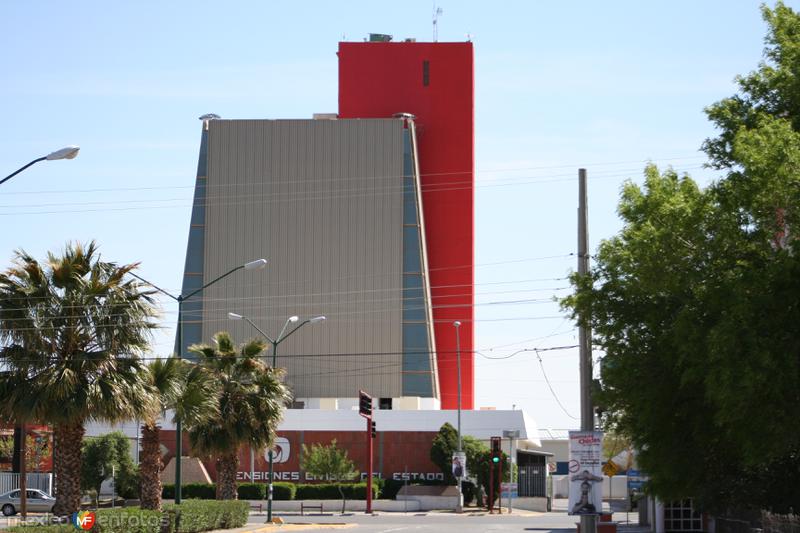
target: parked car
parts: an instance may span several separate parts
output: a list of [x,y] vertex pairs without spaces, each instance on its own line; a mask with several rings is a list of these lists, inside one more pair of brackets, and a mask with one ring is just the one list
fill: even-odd
[[[31,512],[51,512],[56,500],[42,491],[37,489],[27,489],[27,510]],[[4,516],[11,516],[16,514],[20,509],[20,490],[16,489],[0,495],[0,509]]]

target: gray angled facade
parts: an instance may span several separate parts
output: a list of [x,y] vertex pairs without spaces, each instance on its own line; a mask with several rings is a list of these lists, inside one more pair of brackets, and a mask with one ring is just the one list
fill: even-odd
[[183,305],[184,347],[196,342],[210,342],[215,332],[225,330],[241,341],[259,335],[245,322],[227,320],[228,311],[246,316],[269,335],[277,335],[288,317],[326,315],[326,322],[308,325],[279,345],[278,366],[287,368],[287,380],[297,398],[353,398],[360,388],[379,398],[439,398],[422,215],[413,122],[402,119],[356,119],[348,120],[211,120],[204,123],[184,278],[184,294],[247,261],[262,257],[270,261],[264,271],[238,272],[206,290],[197,302]]

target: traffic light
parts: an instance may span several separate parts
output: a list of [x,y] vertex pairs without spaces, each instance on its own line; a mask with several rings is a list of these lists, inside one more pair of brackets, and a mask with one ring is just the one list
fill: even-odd
[[372,398],[368,394],[363,391],[359,391],[359,415],[369,418],[372,414]]
[[500,437],[491,437],[491,459],[493,464],[498,464],[500,461],[502,456],[501,445],[501,441]]
[[372,438],[375,438],[376,436],[377,431],[376,428],[376,423],[373,419],[371,422],[371,434]]

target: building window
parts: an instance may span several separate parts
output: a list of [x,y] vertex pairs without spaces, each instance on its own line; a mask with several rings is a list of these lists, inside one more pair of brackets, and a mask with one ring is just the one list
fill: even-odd
[[429,86],[429,83],[430,65],[428,60],[424,60],[423,63],[423,86]]
[[691,499],[682,500],[666,503],[664,507],[664,528],[666,532],[696,532],[703,531],[702,515],[693,508],[693,503]]
[[380,398],[379,401],[379,409],[382,410],[391,410],[392,408],[392,398]]

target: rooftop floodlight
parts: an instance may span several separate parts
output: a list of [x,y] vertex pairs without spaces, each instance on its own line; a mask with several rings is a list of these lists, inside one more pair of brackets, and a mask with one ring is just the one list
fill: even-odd
[[267,265],[268,261],[262,258],[244,264],[244,268],[247,270],[251,270],[262,269]]
[[315,323],[323,321],[327,320],[326,319],[326,317],[322,315],[321,316],[317,316],[310,319],[309,320],[308,322],[311,323]]
[[239,314],[231,312],[228,313],[228,318],[231,320],[242,320],[243,318],[243,316]]
[[77,156],[80,149],[79,146],[71,145],[55,151],[47,155],[46,160],[74,159]]

